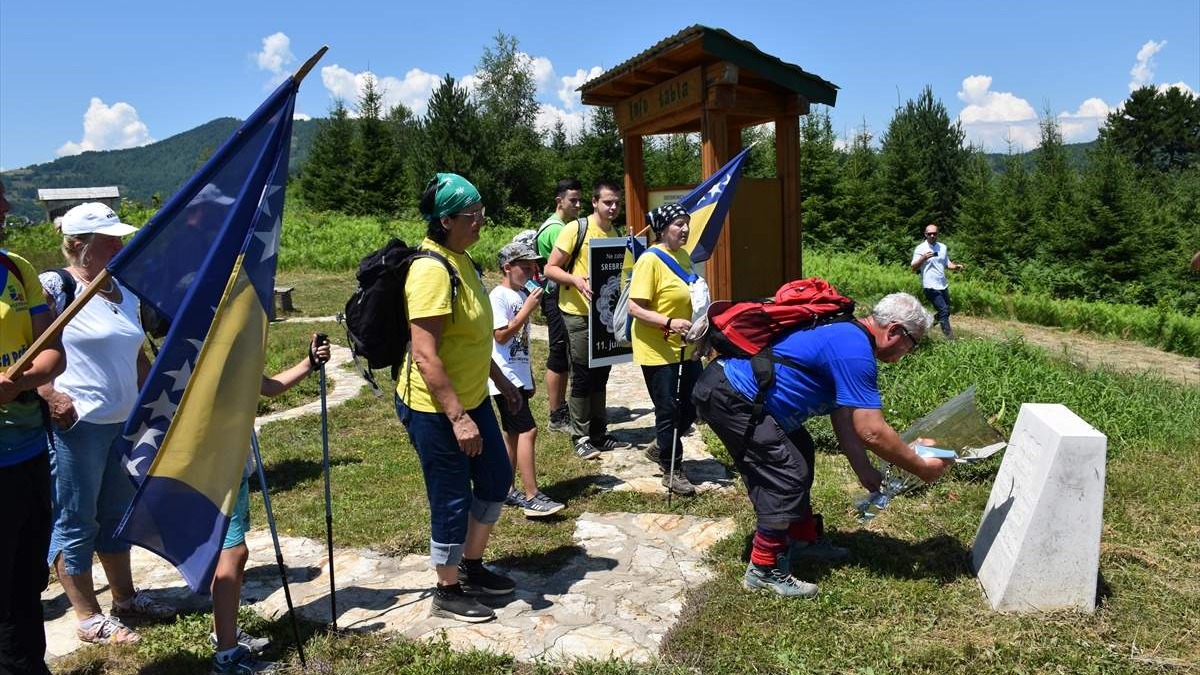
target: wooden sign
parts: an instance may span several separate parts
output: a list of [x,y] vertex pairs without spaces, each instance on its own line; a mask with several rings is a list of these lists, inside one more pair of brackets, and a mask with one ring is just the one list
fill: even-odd
[[616,104],[614,111],[617,124],[622,129],[642,124],[683,108],[701,103],[703,99],[703,86],[702,69],[698,66],[678,76],[630,97]]

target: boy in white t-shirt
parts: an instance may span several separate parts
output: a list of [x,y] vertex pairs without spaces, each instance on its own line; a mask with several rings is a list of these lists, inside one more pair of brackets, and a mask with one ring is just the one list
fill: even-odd
[[521,507],[528,518],[545,517],[562,510],[565,505],[551,499],[538,489],[535,468],[535,448],[537,428],[528,404],[535,391],[530,364],[530,316],[539,303],[543,290],[536,280],[538,255],[526,244],[514,241],[501,248],[497,256],[498,266],[503,275],[501,284],[490,292],[493,317],[493,360],[509,380],[523,392],[523,403],[520,410],[513,413],[495,385],[489,380],[489,392],[496,401],[505,442],[511,462],[519,474],[521,488],[511,490],[506,503]]

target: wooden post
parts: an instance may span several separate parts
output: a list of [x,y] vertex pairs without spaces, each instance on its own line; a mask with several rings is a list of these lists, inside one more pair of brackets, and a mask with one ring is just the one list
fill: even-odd
[[802,274],[802,254],[800,196],[799,185],[799,132],[797,115],[788,115],[775,118],[776,173],[780,186],[782,222],[783,268],[786,281],[800,278]]
[[[718,171],[730,157],[728,145],[727,114],[723,111],[706,109],[702,110],[701,123],[702,140],[701,145],[702,179],[705,179]],[[732,255],[730,233],[727,217],[712,255],[709,260],[708,279],[715,299],[732,299]]]
[[623,156],[625,168],[625,195],[627,232],[637,232],[643,228],[647,207],[647,192],[644,168],[643,137],[637,134],[623,135]]

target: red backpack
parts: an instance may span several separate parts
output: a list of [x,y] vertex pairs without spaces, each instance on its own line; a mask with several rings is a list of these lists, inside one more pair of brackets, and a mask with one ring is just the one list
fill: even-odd
[[828,281],[815,277],[787,282],[778,289],[773,297],[765,300],[732,302],[722,301],[712,303],[707,313],[708,329],[705,336],[709,346],[721,355],[750,359],[758,389],[754,406],[754,419],[759,417],[767,391],[774,383],[774,363],[798,369],[804,368],[800,364],[775,355],[770,347],[779,339],[797,330],[805,330],[830,323],[854,320],[855,301],[839,293]]

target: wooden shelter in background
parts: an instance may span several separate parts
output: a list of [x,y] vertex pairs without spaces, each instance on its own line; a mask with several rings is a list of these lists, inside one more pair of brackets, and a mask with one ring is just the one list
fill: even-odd
[[697,25],[683,30],[579,87],[583,104],[612,107],[623,140],[627,215],[631,230],[640,230],[647,207],[643,146],[643,135],[700,133],[702,180],[711,175],[742,149],[741,132],[744,128],[770,122],[775,124],[776,179],[742,179],[716,248],[705,272],[715,298],[745,298],[772,294],[783,281],[801,276],[801,236],[799,175],[799,116],[807,114],[811,103],[834,105],[838,86],[768,54],[723,30]]
[[104,187],[68,188],[60,188],[38,189],[37,198],[42,204],[46,214],[46,221],[52,222],[74,206],[89,202],[100,202],[105,204],[115,211],[119,209],[120,203],[119,187],[114,186]]

